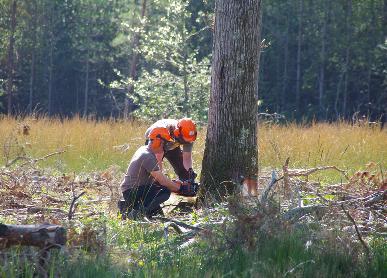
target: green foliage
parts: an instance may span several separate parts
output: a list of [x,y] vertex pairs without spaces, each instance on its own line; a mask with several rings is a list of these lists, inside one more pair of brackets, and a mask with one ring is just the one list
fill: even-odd
[[148,65],[141,72],[137,80],[130,80],[124,81],[117,87],[126,88],[131,82],[134,86],[134,93],[128,97],[139,107],[133,114],[137,118],[149,120],[154,120],[163,117],[175,117],[190,116],[201,122],[206,122],[209,96],[209,60],[205,58],[199,61],[197,58],[198,50],[191,48],[190,43],[199,33],[195,30],[188,30],[187,23],[192,14],[187,9],[188,1],[167,0],[169,1],[154,1],[148,17],[140,21],[141,25],[132,23],[133,19],[128,19],[121,24],[128,27],[126,31],[117,36],[113,43],[120,46],[125,40],[124,34],[133,34],[129,37],[132,41],[134,33],[140,34],[140,46],[134,50],[140,54],[144,64]]
[[184,77],[176,75],[168,71],[155,70],[151,73],[145,72],[135,84],[136,95],[133,99],[135,104],[139,104],[139,109],[133,113],[136,117],[144,119],[153,120],[164,118],[179,118],[185,116],[189,116],[200,122],[206,122],[207,118],[209,95],[208,62],[204,61],[198,65],[195,63],[187,77],[187,85],[189,89],[189,96],[188,101],[184,96]]

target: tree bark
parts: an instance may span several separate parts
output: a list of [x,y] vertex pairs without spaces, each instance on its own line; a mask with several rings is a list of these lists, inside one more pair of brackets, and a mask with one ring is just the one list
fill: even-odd
[[[139,57],[138,51],[137,48],[139,47],[140,41],[140,32],[136,32],[134,35],[132,42],[131,48],[133,52],[132,57],[130,64],[130,78],[132,82],[129,83],[128,88],[128,95],[129,95],[133,94],[134,86],[133,81],[136,79],[137,75],[137,65]],[[127,96],[125,97],[124,110],[124,119],[128,119],[129,107],[129,100]],[[146,15],[147,0],[142,0],[141,15],[141,19],[144,19]]]
[[319,80],[319,118],[322,119],[325,111],[324,96],[325,87],[324,89],[325,82],[325,69],[326,49],[327,31],[328,9],[328,5],[327,5],[324,0],[323,23],[322,29],[321,44],[320,61]]
[[350,56],[351,52],[352,36],[352,0],[348,1],[347,17],[346,21],[347,43],[345,61],[345,67],[344,65],[345,73],[344,83],[343,98],[342,115],[345,119],[346,118],[347,110],[348,88],[349,72]]
[[66,235],[66,231],[63,227],[56,225],[47,224],[37,225],[10,225],[0,224],[0,247],[3,247],[7,248],[14,245],[21,245],[41,247],[60,246],[64,246],[67,240]]
[[288,75],[288,68],[289,48],[289,16],[287,12],[285,22],[286,20],[286,28],[284,40],[284,44],[283,69],[282,88],[281,100],[281,112],[286,111],[287,111],[287,106],[286,108],[287,100],[286,102],[287,94],[286,96],[287,91]]
[[88,107],[88,103],[89,85],[89,74],[90,54],[89,55],[90,51],[88,47],[86,55],[86,66],[85,79],[85,83],[84,100],[84,106],[83,117],[85,118],[87,117]]
[[36,42],[37,22],[37,4],[35,0],[32,1],[32,5],[31,16],[33,17],[32,36],[32,47],[31,51],[32,51],[30,70],[29,94],[29,98],[28,111],[29,114],[32,114],[33,108],[33,95],[34,89],[35,69]]
[[301,49],[302,43],[301,45],[302,40],[303,22],[303,8],[304,0],[299,0],[299,9],[298,26],[297,47],[296,69],[296,115],[301,115],[299,109],[300,111],[300,106],[301,86]]
[[49,73],[48,84],[48,115],[51,116],[52,112],[52,95],[53,77],[53,53],[54,47],[53,34],[51,34],[50,44],[49,55],[49,64],[48,69]]
[[212,75],[211,86],[212,90],[209,109],[207,135],[202,168],[202,175],[201,180],[204,190],[202,197],[212,197],[218,200],[233,192],[236,187],[235,183],[241,176],[248,177],[255,176],[258,170],[257,135],[257,100],[256,96],[260,47],[260,34],[261,0],[248,0],[244,1],[234,0],[225,1],[216,0],[215,7],[215,24],[213,48]]
[[8,104],[8,115],[12,115],[12,104],[13,84],[14,72],[15,68],[14,57],[14,50],[15,36],[16,22],[17,0],[13,0],[10,5],[10,17],[11,15],[10,24],[10,31],[9,40],[8,53],[7,62],[8,76],[6,88],[6,92]]
[[[383,5],[383,26],[387,26],[387,0],[384,0]],[[387,28],[382,29],[384,30],[383,35],[384,33],[384,37],[387,37]]]

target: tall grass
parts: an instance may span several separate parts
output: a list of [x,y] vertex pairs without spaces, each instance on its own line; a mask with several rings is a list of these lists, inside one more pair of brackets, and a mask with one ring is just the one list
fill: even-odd
[[[1,154],[0,163],[4,164],[6,151],[11,149],[11,154],[15,155],[18,148],[23,147],[28,155],[38,157],[54,152],[62,148],[68,149],[64,154],[50,158],[45,164],[56,167],[61,171],[71,171],[84,172],[105,169],[112,165],[118,165],[123,171],[135,150],[144,143],[144,133],[149,124],[138,122],[110,121],[89,121],[78,118],[60,120],[45,118],[38,119],[29,118],[22,120],[6,118],[0,118],[0,138]],[[321,165],[335,165],[346,170],[351,170],[355,171],[371,161],[379,164],[383,170],[387,165],[387,132],[379,129],[366,126],[355,126],[342,122],[333,124],[316,123],[308,127],[292,124],[284,126],[276,125],[267,126],[261,125],[259,129],[259,158],[261,168],[278,168],[283,164],[287,157],[291,158],[290,167],[313,167]],[[198,140],[195,144],[194,153],[195,168],[199,171],[204,149],[206,131],[203,127],[199,132]],[[29,125],[29,135],[23,135],[23,125]],[[122,152],[117,146],[124,145]]]

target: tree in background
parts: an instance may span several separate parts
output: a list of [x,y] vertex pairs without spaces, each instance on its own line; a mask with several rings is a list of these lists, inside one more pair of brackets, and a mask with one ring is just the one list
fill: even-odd
[[260,47],[261,1],[257,0],[242,1],[236,0],[223,1],[217,0],[215,4],[215,19],[211,87],[211,91],[208,125],[202,169],[201,181],[205,191],[218,199],[231,192],[235,189],[235,182],[240,176],[249,177],[257,175],[258,169],[257,136],[257,84]]
[[[93,115],[100,117],[123,117],[125,113],[124,99],[131,99],[132,116],[152,119],[167,116],[174,117],[189,115],[203,122],[207,121],[207,110],[212,42],[213,0],[132,0],[0,0],[0,113],[7,113],[9,102],[13,114],[40,113],[54,116]],[[259,85],[260,89],[260,112],[279,113],[284,114],[288,120],[307,121],[315,119],[322,121],[332,121],[343,118],[350,120],[355,112],[377,121],[385,109],[386,89],[384,81],[386,75],[385,54],[381,49],[386,37],[386,0],[326,0],[308,1],[272,0],[263,3],[263,24],[262,37],[267,45],[261,56]],[[117,88],[106,86],[115,80],[124,82]],[[146,13],[142,18],[142,9],[146,4]]]
[[12,103],[13,87],[15,67],[14,49],[15,41],[16,24],[17,24],[16,18],[17,8],[17,0],[13,0],[10,4],[9,37],[8,47],[7,60],[7,75],[6,92],[8,105],[7,106],[7,111],[8,115],[12,115]]
[[205,58],[200,61],[198,59],[198,49],[191,49],[191,41],[197,37],[203,30],[188,29],[187,23],[192,15],[188,10],[188,1],[168,0],[166,1],[154,1],[149,10],[150,14],[140,28],[147,28],[142,33],[137,52],[142,56],[142,69],[136,81],[129,73],[129,78],[119,83],[114,83],[113,87],[124,88],[133,84],[134,90],[130,92],[129,97],[139,108],[132,113],[134,117],[153,120],[165,117],[175,117],[190,116],[201,122],[206,122],[209,92],[209,60]]

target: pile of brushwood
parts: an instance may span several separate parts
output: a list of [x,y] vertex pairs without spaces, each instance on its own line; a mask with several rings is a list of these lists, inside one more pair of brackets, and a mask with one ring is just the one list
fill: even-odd
[[[359,246],[355,250],[369,261],[373,261],[373,252],[369,245],[370,238],[387,238],[387,182],[377,164],[371,163],[363,170],[349,177],[346,172],[334,166],[328,166],[309,169],[288,169],[289,158],[282,168],[261,174],[259,179],[260,193],[258,197],[245,197],[238,193],[228,198],[226,202],[212,206],[190,209],[196,213],[182,213],[178,210],[169,210],[169,214],[139,221],[150,228],[163,230],[162,236],[167,240],[173,236],[180,238],[178,249],[188,248],[198,242],[205,241],[225,249],[243,245],[247,250],[254,250],[262,237],[301,230],[308,235],[304,240],[307,247],[332,237],[331,231],[341,231],[333,241],[344,246]],[[120,196],[118,185],[121,174],[115,166],[103,172],[79,175],[73,174],[59,174],[52,170],[39,168],[37,162],[62,152],[57,152],[38,159],[25,158],[0,168],[0,219],[4,222],[0,231],[8,224],[39,224],[48,223],[62,227],[67,231],[65,244],[56,247],[68,250],[66,254],[79,247],[93,252],[107,252],[113,247],[106,244],[107,226],[85,225],[81,219],[100,219],[102,215],[115,218],[117,214],[116,204]],[[310,179],[311,175],[322,171],[338,171],[342,176],[341,183],[332,185],[323,185]],[[7,258],[7,239],[0,236],[0,261]],[[38,253],[41,268],[45,271],[47,252]]]

